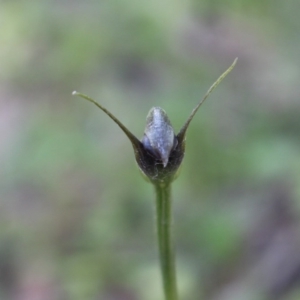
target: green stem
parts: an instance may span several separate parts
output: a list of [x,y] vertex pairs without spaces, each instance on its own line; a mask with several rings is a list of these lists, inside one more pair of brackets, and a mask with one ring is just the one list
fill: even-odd
[[160,263],[162,275],[164,292],[166,300],[178,300],[176,281],[175,260],[174,249],[172,241],[172,236],[171,232],[172,224],[172,215],[171,188],[170,184],[155,184],[156,196],[156,202],[157,224],[157,230],[159,251]]

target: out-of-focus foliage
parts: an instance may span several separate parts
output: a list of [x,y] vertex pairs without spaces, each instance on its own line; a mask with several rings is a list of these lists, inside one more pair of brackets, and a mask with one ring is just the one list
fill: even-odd
[[152,187],[141,179],[134,161],[131,146],[119,128],[94,106],[70,95],[75,89],[90,95],[114,113],[136,136],[142,136],[146,114],[152,106],[161,106],[166,110],[175,128],[179,129],[193,108],[212,83],[232,62],[235,57],[240,57],[237,66],[200,109],[188,131],[186,156],[179,179],[174,183],[174,210],[178,271],[181,299],[190,300],[200,299],[221,300],[275,299],[295,300],[300,298],[299,214],[300,202],[300,110],[299,1],[259,0],[244,1],[178,0],[36,1],[7,0],[0,3],[0,59],[1,63],[0,102],[0,299],[145,300],[162,299],[153,220],[154,206]]

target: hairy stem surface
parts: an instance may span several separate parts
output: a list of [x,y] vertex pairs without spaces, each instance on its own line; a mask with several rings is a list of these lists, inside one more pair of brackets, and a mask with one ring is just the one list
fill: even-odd
[[155,185],[156,195],[157,230],[159,251],[160,263],[162,273],[163,283],[164,292],[166,300],[178,300],[177,288],[176,283],[176,279],[175,260],[174,249],[172,241],[172,209],[171,192],[171,188],[170,184],[164,185],[160,185]]

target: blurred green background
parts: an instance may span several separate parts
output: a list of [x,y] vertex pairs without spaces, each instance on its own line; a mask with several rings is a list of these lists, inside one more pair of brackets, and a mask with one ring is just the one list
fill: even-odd
[[142,180],[135,162],[131,145],[118,127],[95,106],[70,94],[75,90],[88,94],[109,109],[138,137],[142,137],[148,110],[154,106],[162,106],[167,112],[177,132],[193,108],[220,74],[239,56],[238,65],[200,109],[188,130],[186,156],[180,175],[174,185],[174,224],[180,293],[183,300],[267,300],[272,299],[300,300],[300,117],[300,55],[300,2],[296,0],[233,0],[227,1],[213,0],[137,0],[67,1],[35,0],[27,1],[1,0],[0,5],[0,145],[0,299],[33,300],[162,300],[154,223],[154,192],[152,186]]

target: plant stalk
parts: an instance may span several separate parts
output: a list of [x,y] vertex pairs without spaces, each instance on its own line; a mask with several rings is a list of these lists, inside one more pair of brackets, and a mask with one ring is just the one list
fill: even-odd
[[178,300],[176,277],[175,259],[174,248],[172,240],[172,212],[171,189],[171,184],[155,184],[156,196],[157,230],[159,254],[161,271],[162,272],[163,286],[165,297],[166,300]]

